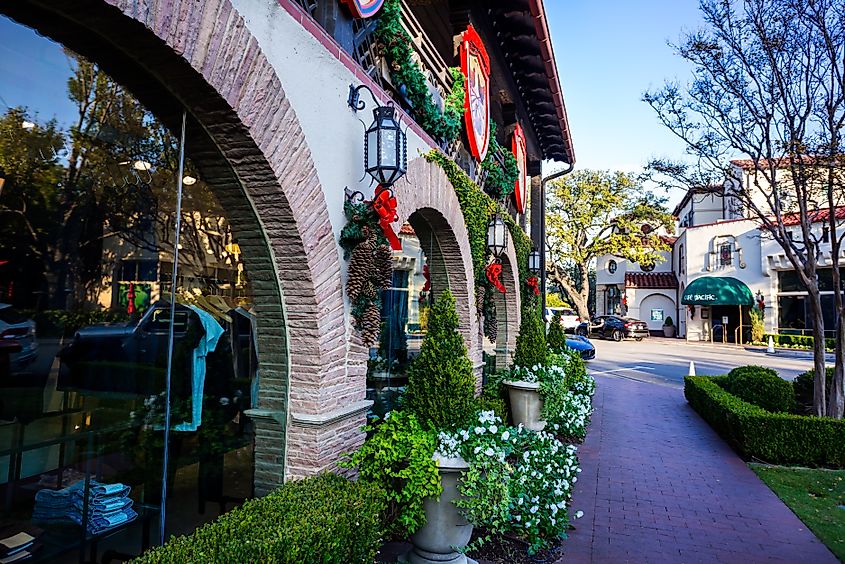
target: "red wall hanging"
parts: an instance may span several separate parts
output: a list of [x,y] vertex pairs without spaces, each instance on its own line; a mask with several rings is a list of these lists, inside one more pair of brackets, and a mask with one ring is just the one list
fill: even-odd
[[512,137],[512,151],[515,157],[519,173],[516,180],[513,194],[518,213],[524,213],[527,196],[529,189],[528,185],[527,164],[527,154],[525,134],[521,126],[517,124]]
[[471,24],[462,35],[461,50],[461,69],[466,81],[465,110],[465,120],[471,152],[476,159],[480,161],[484,160],[489,145],[490,129],[489,77],[490,71],[489,57],[480,37]]
[[372,16],[377,13],[384,3],[384,0],[341,0],[341,3],[347,6],[355,17],[362,18],[366,18]]

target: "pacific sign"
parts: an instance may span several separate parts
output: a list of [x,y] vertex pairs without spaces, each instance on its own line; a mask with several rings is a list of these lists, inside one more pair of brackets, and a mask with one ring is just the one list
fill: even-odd
[[693,294],[695,295],[690,295],[686,297],[687,300],[694,301],[716,301],[717,297],[713,294]]

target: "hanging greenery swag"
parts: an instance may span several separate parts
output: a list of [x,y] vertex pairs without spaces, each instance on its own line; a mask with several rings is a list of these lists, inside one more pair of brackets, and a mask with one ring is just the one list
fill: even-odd
[[[477,295],[485,291],[478,288],[488,286],[485,274],[485,268],[489,258],[489,250],[487,246],[487,223],[494,214],[498,213],[508,227],[516,254],[520,282],[518,290],[524,303],[532,300],[534,294],[528,295],[526,281],[530,275],[528,268],[528,257],[532,248],[532,243],[529,237],[516,223],[500,204],[479,188],[456,163],[439,151],[433,150],[425,154],[426,160],[437,164],[442,168],[453,187],[458,198],[469,235]],[[484,309],[488,310],[489,306],[486,302]],[[487,289],[487,293],[494,290]]]
[[392,250],[379,223],[379,217],[369,201],[353,202],[347,199],[344,204],[344,211],[347,218],[347,223],[340,234],[340,244],[344,250],[344,258],[349,261],[346,288],[346,292],[352,306],[352,316],[366,346],[371,346],[377,341],[381,328],[381,290],[390,287],[392,279]]
[[464,110],[464,78],[459,68],[453,67],[449,69],[453,80],[452,89],[445,101],[442,111],[432,97],[426,77],[414,58],[413,41],[402,26],[402,8],[399,0],[387,0],[383,5],[375,32],[376,38],[388,63],[393,83],[410,102],[415,121],[432,137],[447,144],[458,138],[462,129]]

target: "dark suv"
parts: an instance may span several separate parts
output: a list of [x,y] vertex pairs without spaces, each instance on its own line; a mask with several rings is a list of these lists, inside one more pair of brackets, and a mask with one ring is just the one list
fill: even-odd
[[577,334],[584,336],[600,337],[606,339],[611,339],[615,341],[620,341],[624,338],[633,338],[638,341],[649,336],[649,331],[646,323],[642,321],[633,318],[610,315],[594,317],[590,323],[581,323],[576,330]]

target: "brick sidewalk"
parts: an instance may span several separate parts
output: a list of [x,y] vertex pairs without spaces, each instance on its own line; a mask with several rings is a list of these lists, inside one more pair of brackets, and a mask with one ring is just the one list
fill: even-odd
[[829,551],[687,404],[681,389],[613,377],[597,376],[598,389],[594,398],[595,411],[588,437],[578,452],[583,470],[575,489],[572,510],[585,512],[564,544],[565,557],[560,562],[635,563],[654,562],[680,563],[713,561],[747,564],[755,562],[803,562],[815,564],[839,562]]

